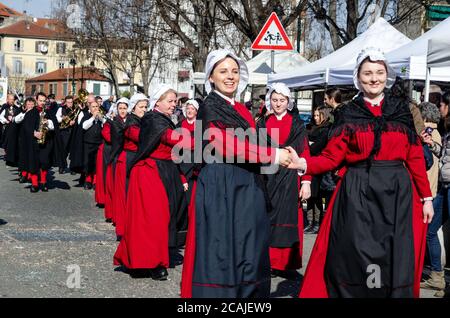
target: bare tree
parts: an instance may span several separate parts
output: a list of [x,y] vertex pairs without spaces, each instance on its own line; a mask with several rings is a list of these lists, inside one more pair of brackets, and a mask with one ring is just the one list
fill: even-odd
[[379,16],[385,17],[391,24],[396,25],[413,16],[418,15],[419,11],[429,5],[431,1],[423,0],[396,0],[394,1],[384,0],[313,0],[308,2],[309,15],[311,19],[322,21],[325,28],[330,36],[332,45],[335,50],[341,47],[357,37],[358,31],[362,29],[362,25],[369,17],[371,10],[378,10]]
[[191,55],[193,71],[203,71],[206,58],[210,50],[214,45],[213,40],[217,27],[221,22],[216,5],[213,1],[205,0],[190,0],[186,1],[178,0],[156,0],[159,10],[160,15],[170,29],[184,45]]

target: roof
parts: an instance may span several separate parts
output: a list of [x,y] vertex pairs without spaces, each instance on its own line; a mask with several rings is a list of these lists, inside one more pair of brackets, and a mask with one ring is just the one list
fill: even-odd
[[13,24],[0,29],[0,35],[17,36],[28,38],[58,39],[68,38],[67,34],[60,32],[44,27],[40,26],[36,23],[28,21],[23,20]]
[[59,20],[55,19],[41,18],[39,18],[34,21],[34,22],[37,26],[42,27],[53,30],[54,31],[63,32],[67,31],[66,30],[64,23]]
[[8,7],[1,3],[0,4],[0,16],[6,17],[17,16],[22,16],[23,14]]
[[[67,81],[67,79],[72,80],[73,72],[73,68],[64,68],[60,69],[26,80],[26,82],[33,82],[54,81]],[[105,81],[110,82],[110,79],[103,75],[102,71],[98,69],[90,67],[80,68],[75,68],[75,80],[82,80],[80,79],[86,80]]]

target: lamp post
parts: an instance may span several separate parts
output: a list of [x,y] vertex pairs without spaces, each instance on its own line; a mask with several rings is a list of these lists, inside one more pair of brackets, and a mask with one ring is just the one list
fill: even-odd
[[70,66],[71,64],[73,68],[72,85],[72,93],[74,96],[76,91],[75,74],[75,68],[76,62],[75,58],[71,58],[69,62]]

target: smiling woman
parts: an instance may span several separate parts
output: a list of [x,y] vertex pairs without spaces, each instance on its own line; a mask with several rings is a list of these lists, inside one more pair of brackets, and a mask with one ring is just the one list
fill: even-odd
[[[255,123],[248,109],[237,101],[247,85],[248,79],[248,71],[244,62],[228,50],[218,50],[210,53],[207,58],[205,87],[208,95],[198,114],[207,138],[204,148],[214,145],[217,161],[203,163],[192,198],[187,242],[184,261],[181,293],[181,297],[214,297],[223,298],[268,297],[270,293],[270,269],[269,246],[270,223],[266,210],[266,200],[263,183],[258,175],[260,163],[279,163],[285,165],[289,164],[288,151],[270,147],[263,147],[252,142],[251,138],[239,139],[234,132],[238,130],[249,131],[250,136],[256,136]],[[209,135],[206,130],[215,132]]]
[[[382,52],[370,47],[359,54],[354,74],[354,83],[361,93],[343,106],[339,117],[331,129],[329,142],[320,155],[299,159],[292,149],[293,164],[289,167],[300,169],[314,175],[337,169],[345,161],[345,165],[338,173],[342,177],[337,186],[322,224],[305,276],[299,297],[380,297],[385,298],[418,297],[424,256],[426,228],[433,216],[432,198],[421,143],[416,132],[408,101],[404,98],[394,96],[390,91],[395,79],[395,73],[389,66]],[[368,282],[372,281],[375,267],[381,275],[375,276],[379,286],[375,289]]]

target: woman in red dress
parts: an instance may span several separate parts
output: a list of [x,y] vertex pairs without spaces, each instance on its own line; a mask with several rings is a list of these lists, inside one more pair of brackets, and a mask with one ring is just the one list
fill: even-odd
[[343,163],[342,177],[337,186],[317,238],[305,275],[300,292],[300,297],[418,297],[425,250],[426,227],[433,217],[432,197],[426,172],[421,142],[416,132],[407,100],[393,96],[388,89],[394,84],[395,73],[387,63],[383,53],[376,49],[368,48],[360,53],[354,73],[354,84],[361,92],[350,102],[342,106],[339,119],[333,126],[329,143],[319,156],[299,158],[291,147],[293,163],[290,167],[313,175],[336,169]]
[[[194,151],[188,151],[183,153],[183,159],[179,166],[185,180],[184,185],[186,192],[186,199],[188,212],[192,210],[190,207],[191,202],[191,198],[195,184],[198,174],[198,170],[194,161]],[[195,125],[199,108],[199,103],[195,100],[188,100],[183,108],[183,112],[184,118],[180,123],[178,123],[177,127],[184,129],[194,138]],[[188,228],[188,224],[191,217],[187,211],[179,221],[179,227],[185,235]]]
[[186,246],[181,289],[181,297],[210,297],[223,298],[268,297],[270,293],[270,260],[269,256],[270,222],[267,213],[267,198],[265,194],[263,181],[259,175],[261,164],[275,163],[287,166],[290,162],[289,153],[284,149],[265,147],[257,143],[256,125],[248,109],[236,100],[244,90],[248,81],[248,70],[244,62],[228,50],[217,50],[209,53],[206,64],[206,78],[205,87],[208,94],[199,112],[206,140],[202,155],[204,161],[196,183],[191,206],[196,207],[189,213],[196,221],[189,224],[188,235],[188,242]]
[[178,167],[172,160],[172,147],[192,149],[194,143],[190,135],[182,135],[175,131],[175,126],[171,120],[177,101],[177,93],[166,84],[157,89],[151,99],[150,106],[151,111],[147,112],[141,120],[141,127],[139,137],[139,145],[137,153],[130,165],[131,170],[128,188],[126,217],[124,233],[114,257],[114,264],[125,266],[133,277],[149,276],[155,280],[167,280],[168,274],[167,269],[169,265],[169,247],[178,247],[176,222],[185,209],[185,204],[182,181]]
[[[311,176],[305,175],[301,178],[296,171],[281,167],[277,173],[265,176],[267,189],[271,205],[269,212],[271,225],[270,260],[272,272],[272,276],[286,276],[288,270],[295,270],[302,267],[303,229],[303,211],[301,202],[309,199],[311,192]],[[294,147],[297,153],[301,153],[305,156],[309,156],[309,149],[307,136],[304,124],[300,119],[298,111],[294,107],[289,88],[284,83],[275,83],[270,86],[266,96],[266,107],[269,113],[258,121],[258,130],[261,134],[265,128],[272,146],[283,148],[290,146]]]
[[[114,226],[117,226],[117,212],[113,203],[115,195],[114,191],[115,183],[115,173],[118,156],[122,152],[124,141],[123,133],[128,115],[128,111],[130,102],[127,98],[120,98],[116,104],[112,106],[113,110],[109,112],[109,117],[107,121],[110,127],[110,133],[109,137],[111,141],[111,148],[109,157],[105,158],[106,168],[105,193],[106,200],[105,201],[105,214],[110,215]],[[106,139],[108,136],[105,136]]]
[[114,189],[112,199],[112,205],[115,212],[116,234],[119,242],[124,233],[126,214],[126,197],[127,179],[126,174],[127,164],[133,160],[138,148],[140,128],[140,122],[148,107],[148,101],[144,94],[134,94],[130,101],[128,111],[130,113],[126,118],[125,124],[122,135],[123,137],[123,145],[122,150],[117,158],[114,176]]

